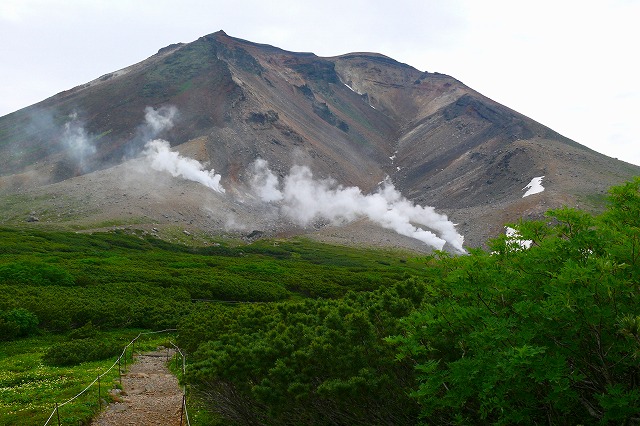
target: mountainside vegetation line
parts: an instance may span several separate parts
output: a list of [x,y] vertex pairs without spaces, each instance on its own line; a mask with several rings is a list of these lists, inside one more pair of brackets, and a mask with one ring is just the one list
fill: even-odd
[[[190,247],[168,243],[135,231],[87,235],[38,230],[33,228],[0,229],[0,338],[27,345],[33,335],[53,336],[50,346],[39,350],[41,362],[65,364],[65,349],[82,345],[88,362],[95,346],[109,352],[108,339],[100,334],[115,328],[144,327],[155,329],[178,324],[178,345],[186,351],[188,363],[185,382],[220,424],[322,424],[636,424],[640,422],[640,304],[640,177],[610,190],[608,209],[597,217],[568,207],[549,211],[545,220],[513,224],[519,235],[491,240],[488,250],[474,249],[466,256],[452,257],[442,252],[414,259],[400,253],[327,246],[305,240],[278,241],[266,240],[243,246]],[[7,404],[4,394],[25,383],[1,382],[0,404]]]
[[131,235],[123,231],[90,235],[22,228],[14,229],[3,228],[0,234],[0,340],[8,340],[42,330],[62,332],[81,327],[89,322],[101,329],[136,327],[151,329],[174,327],[180,318],[200,306],[193,303],[193,299],[239,302],[264,302],[304,297],[341,297],[348,289],[370,290],[400,281],[411,275],[424,274],[417,262],[407,262],[405,257],[372,250],[357,250],[328,246],[301,240],[276,242],[259,241],[251,245],[234,247],[221,245],[205,247],[189,247],[173,244],[142,234]]
[[[468,256],[450,258],[441,253],[424,259],[431,276],[415,278],[370,292],[351,292],[337,300],[308,300],[297,303],[276,303],[264,306],[220,307],[192,314],[180,323],[179,343],[193,354],[187,379],[207,403],[228,424],[415,424],[422,421],[426,424],[637,424],[640,420],[640,311],[638,300],[640,281],[640,178],[611,190],[610,205],[605,213],[596,217],[570,208],[547,212],[547,220],[514,224],[522,236],[493,240],[489,251],[475,250]],[[531,247],[525,250],[518,239],[531,240]]]

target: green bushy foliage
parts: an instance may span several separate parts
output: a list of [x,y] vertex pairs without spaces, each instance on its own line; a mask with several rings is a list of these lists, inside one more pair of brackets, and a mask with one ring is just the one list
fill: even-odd
[[[38,317],[41,329],[64,333],[90,322],[101,329],[136,327],[154,329],[174,326],[193,309],[192,298],[239,302],[265,302],[285,300],[299,296],[339,298],[351,289],[360,291],[373,289],[400,281],[408,270],[420,275],[421,269],[400,262],[397,254],[332,247],[306,241],[275,242],[259,241],[251,245],[233,248],[222,245],[198,248],[169,243],[152,237],[118,231],[109,233],[81,234],[50,231],[0,229],[0,308],[5,311],[17,308],[27,309]],[[15,335],[14,326],[5,322],[0,322],[5,338]]]
[[179,345],[192,353],[187,380],[208,403],[209,407],[227,422],[245,424],[413,424],[417,415],[417,406],[403,388],[411,384],[412,369],[409,365],[397,363],[392,348],[383,341],[384,337],[398,331],[399,319],[409,314],[421,303],[425,287],[414,279],[404,283],[370,293],[349,293],[341,300],[311,300],[264,305],[218,306],[197,313],[181,322]]
[[403,321],[405,331],[388,340],[398,346],[399,358],[415,363],[419,385],[411,393],[421,406],[421,416],[431,424],[632,424],[640,419],[640,369],[637,362],[640,346],[638,336],[640,249],[640,179],[611,190],[609,210],[597,218],[571,208],[548,212],[550,222],[528,222],[517,225],[523,239],[532,240],[531,248],[526,250],[506,237],[493,241],[491,252],[475,251],[469,256],[448,260],[435,266],[441,269],[443,278],[437,285],[429,301]]
[[11,284],[43,286],[51,285],[72,286],[75,284],[73,277],[66,271],[59,267],[38,262],[24,261],[20,261],[2,265],[0,265],[0,282]]
[[93,337],[95,338],[74,339],[56,344],[50,347],[43,356],[43,363],[50,366],[70,366],[77,365],[83,362],[103,360],[116,356],[122,351],[122,342],[114,341],[101,337]]
[[39,321],[38,317],[33,313],[23,308],[17,308],[4,312],[0,310],[0,340],[12,340],[19,337],[26,337],[36,333]]
[[18,335],[20,331],[18,324],[6,320],[0,316],[0,341],[9,341],[15,339]]
[[[45,362],[63,366],[117,353],[123,345],[112,345],[97,331],[116,327],[171,328],[179,323],[179,343],[189,355],[186,382],[223,424],[635,424],[640,417],[640,303],[640,178],[611,190],[608,211],[596,217],[573,209],[550,210],[547,220],[513,224],[532,245],[528,250],[505,236],[490,242],[490,250],[472,250],[468,256],[450,257],[443,253],[408,260],[396,254],[324,246],[306,241],[261,242],[238,248],[224,246],[201,248],[174,245],[157,239],[117,233],[89,235],[0,229],[0,334],[12,338],[38,325],[49,330],[70,331],[70,340],[52,346]],[[230,303],[194,303],[191,299],[214,299]]]
[[91,321],[89,321],[83,326],[79,328],[73,330],[69,333],[68,337],[70,340],[83,339],[95,338],[99,334],[99,330],[95,327]]
[[[50,365],[74,365],[93,359],[115,356],[122,348],[122,343],[112,345],[102,332],[118,328],[140,328],[151,330],[173,328],[183,319],[201,316],[202,323],[193,322],[193,336],[201,335],[208,342],[210,330],[201,329],[209,321],[207,311],[225,301],[235,303],[229,309],[247,312],[242,324],[259,324],[261,313],[275,302],[299,300],[309,297],[339,298],[351,291],[363,292],[399,282],[409,275],[425,275],[421,263],[406,261],[405,256],[395,253],[328,246],[304,240],[282,241],[259,241],[254,244],[235,247],[222,245],[202,248],[173,244],[144,235],[124,232],[82,234],[32,229],[0,229],[0,309],[3,313],[23,309],[33,314],[41,330],[68,334],[69,340],[44,348],[44,363]],[[360,369],[343,379],[350,384],[329,380],[319,391],[326,400],[352,386],[362,386],[363,380],[373,385],[374,381],[369,371]],[[0,336],[13,339],[23,332],[19,324],[1,317]],[[213,299],[217,302],[197,302],[192,299]],[[31,399],[25,396],[25,405]],[[0,394],[0,407],[4,403]]]

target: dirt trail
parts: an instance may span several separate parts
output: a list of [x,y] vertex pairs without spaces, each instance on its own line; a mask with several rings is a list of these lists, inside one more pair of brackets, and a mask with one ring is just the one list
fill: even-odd
[[[122,376],[123,393],[117,396],[118,401],[111,404],[92,421],[91,426],[121,426],[125,425],[148,426],[156,425],[169,426],[180,426],[180,419],[182,400],[182,393],[177,380],[169,371],[166,365],[167,349],[162,349],[154,352],[136,355],[136,361],[131,367],[128,374]],[[173,356],[173,351],[169,351],[169,357]]]

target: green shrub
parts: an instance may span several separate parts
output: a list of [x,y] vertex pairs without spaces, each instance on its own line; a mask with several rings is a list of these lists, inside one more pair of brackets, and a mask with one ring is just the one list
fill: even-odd
[[77,365],[83,362],[102,360],[118,355],[122,349],[122,344],[119,342],[115,342],[108,339],[90,338],[86,339],[79,339],[58,343],[47,350],[43,357],[43,361],[46,365],[53,366],[70,366]]
[[0,280],[8,284],[18,284],[42,286],[54,285],[67,286],[71,286],[75,285],[74,278],[65,270],[59,267],[50,265],[44,263],[28,261],[22,261],[1,265],[0,268]]
[[404,283],[369,293],[351,292],[338,300],[313,300],[232,306],[213,305],[184,319],[179,327],[179,345],[191,353],[187,381],[197,394],[201,395],[210,409],[230,424],[416,424],[417,405],[406,393],[406,384],[411,383],[412,369],[405,364],[397,363],[391,347],[383,339],[399,330],[399,319],[407,315],[421,303],[424,293],[423,284],[411,279]]
[[429,302],[403,320],[403,331],[387,341],[398,345],[398,359],[414,363],[418,384],[411,395],[421,404],[421,417],[433,424],[637,424],[640,416],[639,368],[640,336],[640,178],[612,190],[609,209],[599,217],[568,208],[548,212],[549,221],[524,222],[515,226],[523,239],[532,241],[531,248],[524,250],[506,236],[490,242],[491,252],[474,251],[468,256],[446,260],[435,265],[442,270],[442,279],[432,288]]
[[70,332],[68,338],[72,340],[93,338],[97,336],[98,331],[90,320],[85,325]]
[[14,340],[18,335],[20,330],[18,325],[13,322],[7,321],[0,316],[0,341],[7,341]]
[[18,337],[25,337],[34,334],[37,330],[39,321],[37,316],[28,310],[23,308],[19,308],[4,312],[0,312],[0,340],[12,340]]

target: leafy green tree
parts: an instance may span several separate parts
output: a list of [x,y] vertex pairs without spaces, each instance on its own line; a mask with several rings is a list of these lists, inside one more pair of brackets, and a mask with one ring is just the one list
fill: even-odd
[[588,424],[628,424],[640,421],[640,370],[638,366],[639,336],[638,226],[640,222],[640,179],[611,190],[610,206],[604,214],[596,217],[571,209],[562,209],[548,212],[549,222],[529,222],[516,225],[523,239],[532,240],[531,248],[525,250],[505,236],[492,242],[490,252],[474,251],[469,256],[450,260],[432,298],[403,321],[404,331],[387,340],[398,348],[398,359],[414,363],[419,383],[411,395],[421,404],[421,417],[431,424],[513,424],[517,423]]

